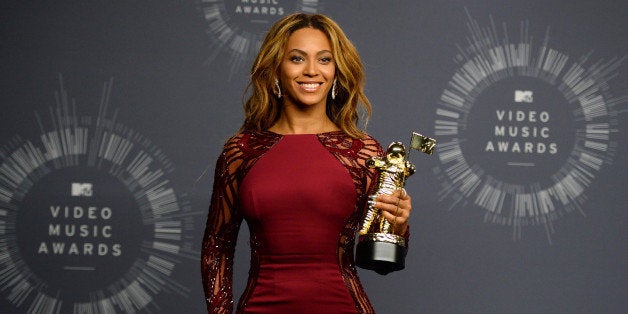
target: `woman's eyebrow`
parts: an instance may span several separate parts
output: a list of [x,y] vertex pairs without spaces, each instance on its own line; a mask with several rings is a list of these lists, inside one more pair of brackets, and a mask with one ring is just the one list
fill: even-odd
[[[298,49],[295,48],[295,49],[290,50],[289,53],[297,52],[297,53],[305,55],[308,55],[308,53],[302,50]],[[331,53],[331,51],[327,50],[322,50],[316,53],[318,55],[326,53]]]

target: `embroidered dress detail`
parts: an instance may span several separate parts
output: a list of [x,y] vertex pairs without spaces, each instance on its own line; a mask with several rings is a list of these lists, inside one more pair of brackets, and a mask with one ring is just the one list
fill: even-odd
[[366,207],[367,196],[372,192],[372,183],[377,181],[376,172],[366,167],[366,161],[372,156],[383,154],[380,145],[372,138],[354,139],[339,131],[319,134],[282,135],[267,131],[240,133],[227,142],[217,162],[214,186],[203,245],[201,266],[208,309],[209,313],[231,313],[234,305],[232,287],[233,257],[237,236],[242,220],[246,220],[250,230],[251,263],[247,285],[238,303],[237,312],[274,313],[320,312],[325,313],[373,313],[373,309],[358,278],[353,256],[355,236]]

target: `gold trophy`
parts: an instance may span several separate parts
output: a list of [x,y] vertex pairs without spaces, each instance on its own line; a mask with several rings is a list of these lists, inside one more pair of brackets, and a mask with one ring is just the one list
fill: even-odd
[[[384,275],[390,272],[400,270],[405,267],[405,258],[407,247],[404,237],[394,234],[394,226],[382,216],[380,210],[369,204],[359,234],[356,250],[356,263],[359,267],[372,270]],[[367,167],[379,169],[379,177],[374,195],[384,194],[389,195],[404,187],[406,178],[414,173],[416,168],[408,161],[409,153],[401,142],[393,142],[388,147],[384,156],[373,157],[367,161]],[[436,143],[434,139],[426,137],[413,131],[410,148],[432,155]]]

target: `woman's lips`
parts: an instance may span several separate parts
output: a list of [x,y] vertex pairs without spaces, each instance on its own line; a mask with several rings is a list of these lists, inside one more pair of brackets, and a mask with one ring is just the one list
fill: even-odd
[[321,85],[322,87],[322,83],[299,83],[300,88],[307,92],[313,92],[317,90]]

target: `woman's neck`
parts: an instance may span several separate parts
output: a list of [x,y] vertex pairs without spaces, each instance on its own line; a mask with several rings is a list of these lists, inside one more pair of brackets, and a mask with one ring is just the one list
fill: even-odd
[[289,110],[283,110],[281,116],[269,130],[275,133],[282,134],[317,134],[341,130],[328,117],[325,112],[308,112]]

